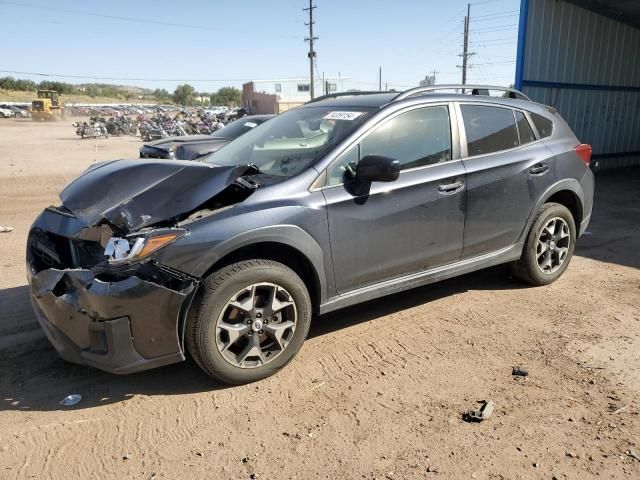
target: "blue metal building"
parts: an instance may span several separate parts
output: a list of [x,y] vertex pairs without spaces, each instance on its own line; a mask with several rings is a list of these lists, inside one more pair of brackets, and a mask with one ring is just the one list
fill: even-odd
[[521,0],[515,86],[536,101],[555,107],[569,123],[581,141],[592,145],[594,154],[592,164],[597,169],[613,168],[640,164],[640,0]]

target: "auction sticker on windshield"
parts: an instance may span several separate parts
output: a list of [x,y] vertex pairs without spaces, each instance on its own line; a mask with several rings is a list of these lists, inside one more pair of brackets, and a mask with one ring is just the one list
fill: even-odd
[[253,122],[248,122],[244,123],[244,126],[251,128],[253,128],[257,126],[257,124]]
[[351,121],[356,119],[361,116],[365,112],[341,111],[333,111],[326,114],[323,118],[323,120],[346,120]]

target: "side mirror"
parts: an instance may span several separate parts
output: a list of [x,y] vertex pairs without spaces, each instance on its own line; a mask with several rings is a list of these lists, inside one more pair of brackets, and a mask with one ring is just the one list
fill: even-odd
[[356,168],[356,179],[365,182],[391,182],[398,179],[400,171],[400,166],[399,161],[391,157],[380,155],[367,155],[358,162]]

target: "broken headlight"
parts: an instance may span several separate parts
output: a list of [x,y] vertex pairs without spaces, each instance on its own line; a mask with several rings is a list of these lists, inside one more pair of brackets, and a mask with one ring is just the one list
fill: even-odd
[[107,257],[110,264],[115,264],[135,262],[142,260],[158,250],[186,235],[187,231],[183,229],[159,229],[143,234],[135,234],[127,236],[123,238],[117,237],[111,237],[108,241],[104,251],[104,256]]

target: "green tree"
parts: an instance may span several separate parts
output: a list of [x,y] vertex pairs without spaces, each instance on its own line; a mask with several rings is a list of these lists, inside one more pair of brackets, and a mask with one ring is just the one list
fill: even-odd
[[195,98],[195,88],[188,84],[184,84],[182,85],[178,85],[174,92],[173,97],[174,102],[180,105],[193,105]]
[[153,91],[153,96],[156,100],[161,101],[166,101],[171,99],[171,94],[165,89],[157,89]]
[[217,92],[212,94],[210,98],[212,105],[221,106],[237,106],[242,104],[242,94],[240,90],[234,87],[221,87]]

